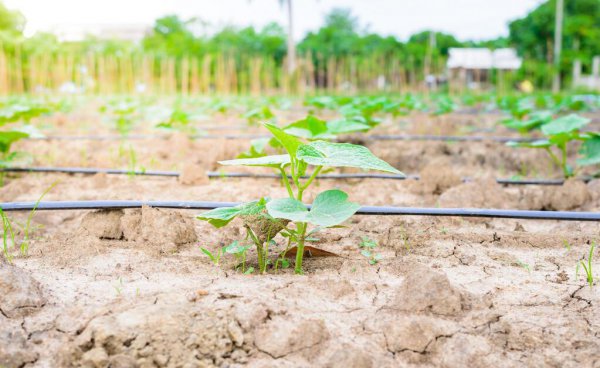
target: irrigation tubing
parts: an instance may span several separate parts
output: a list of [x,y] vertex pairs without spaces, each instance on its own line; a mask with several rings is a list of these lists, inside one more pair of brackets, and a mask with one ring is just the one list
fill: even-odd
[[[523,142],[532,142],[539,138],[492,136],[457,136],[435,135],[412,135],[408,134],[388,135],[373,134],[360,137],[368,141],[432,141],[455,142],[494,142],[505,143],[510,141]],[[94,135],[72,136],[51,136],[24,138],[30,140],[50,140],[73,141],[89,140],[102,141],[135,140],[168,139],[170,135],[142,134],[137,135],[128,135],[124,136],[114,135]],[[270,135],[262,134],[209,134],[207,135],[193,135],[189,138],[196,139],[223,139],[228,140],[270,138]]]
[[[55,173],[78,174],[86,174],[91,175],[102,173],[117,175],[152,176],[165,177],[179,177],[181,173],[173,171],[151,171],[93,168],[65,167],[61,168],[55,167],[15,167],[0,169],[0,172],[31,173]],[[329,179],[333,180],[356,179],[371,179],[404,180],[409,179],[416,180],[420,180],[420,175],[411,175],[405,176],[393,174],[357,173],[336,173],[317,175],[317,179]],[[281,178],[280,174],[270,173],[217,172],[213,171],[208,171],[207,176],[212,179],[227,178],[264,178],[277,179]],[[519,180],[498,178],[496,182],[503,185],[533,185],[556,186],[564,184],[564,180],[560,179],[523,179]],[[585,182],[593,180],[588,177],[584,177],[580,179]],[[463,182],[473,181],[473,178],[462,178]]]
[[[354,214],[361,215],[398,216],[402,215],[421,216],[470,217],[545,220],[588,221],[600,221],[600,212],[539,211],[518,210],[484,209],[454,208],[425,208],[378,206],[363,206]],[[56,201],[34,202],[14,202],[0,203],[0,208],[4,211],[60,210],[122,209],[140,208],[146,206],[157,208],[204,210],[227,207],[232,207],[241,204],[237,202],[167,201],[129,201],[110,200],[108,201]]]

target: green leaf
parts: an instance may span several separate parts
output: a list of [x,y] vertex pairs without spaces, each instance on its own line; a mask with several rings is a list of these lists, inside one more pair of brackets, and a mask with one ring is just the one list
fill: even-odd
[[328,131],[328,127],[326,122],[315,117],[309,114],[305,119],[299,120],[283,128],[285,132],[294,136],[309,139],[327,139],[334,138],[334,135]]
[[580,116],[576,114],[571,114],[551,121],[548,123],[543,125],[541,129],[544,135],[555,135],[569,133],[580,129],[590,123],[590,119]]
[[224,249],[226,253],[233,254],[238,255],[236,254],[241,254],[247,251],[251,246],[246,246],[242,245],[236,240],[226,247]]
[[391,166],[386,162],[374,156],[368,148],[362,146],[345,143],[332,143],[324,141],[315,141],[305,145],[303,145],[298,148],[297,158],[309,164],[317,166],[342,167],[353,167],[368,170],[376,170],[405,175]]
[[250,166],[260,166],[278,168],[282,166],[290,163],[290,156],[286,154],[287,155],[273,155],[254,158],[237,159],[231,160],[219,161],[220,164],[229,166],[233,165]]
[[17,141],[24,138],[29,137],[29,134],[24,132],[18,131],[0,131],[0,153],[8,153],[12,144]]
[[253,158],[262,157],[266,156],[265,149],[266,145],[270,142],[270,138],[260,138],[251,141],[251,146],[249,150],[238,155],[236,159],[240,159]]
[[205,248],[201,248],[201,251],[206,255],[214,262],[216,258],[215,257],[209,250]]
[[236,216],[243,215],[249,215],[261,213],[265,210],[267,201],[267,199],[263,198],[260,200],[246,203],[233,207],[227,207],[217,208],[203,213],[197,216],[197,219],[207,221],[212,225],[218,228],[224,227],[233,220]]
[[275,218],[286,219],[296,222],[308,222],[307,216],[309,212],[305,205],[300,201],[293,198],[283,198],[281,199],[274,199],[270,201],[267,205],[267,210],[270,216]]
[[317,195],[310,211],[306,207],[302,202],[292,198],[277,199],[270,201],[267,205],[267,211],[272,217],[286,219],[296,222],[305,222],[324,227],[331,227],[339,224],[343,222],[353,215],[360,207],[358,204],[348,201],[348,196],[345,192],[335,189],[325,191]]
[[579,152],[583,157],[577,160],[577,164],[584,166],[598,164],[600,164],[600,136],[595,136],[588,139],[583,143]]
[[313,224],[320,226],[329,227],[337,225],[343,222],[354,214],[360,207],[360,205],[348,201],[348,195],[340,190],[335,189],[322,192],[315,198],[309,216]]
[[333,134],[339,134],[355,132],[362,131],[366,131],[372,128],[368,124],[360,122],[354,120],[344,119],[337,120],[331,121],[327,123],[329,131]]
[[287,133],[275,125],[270,123],[265,123],[264,126],[272,133],[276,140],[278,140],[287,152],[292,156],[296,156],[297,149],[304,143],[301,140],[294,136]]

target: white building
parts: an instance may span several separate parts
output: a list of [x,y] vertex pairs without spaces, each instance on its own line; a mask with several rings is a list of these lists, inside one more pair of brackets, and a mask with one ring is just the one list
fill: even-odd
[[493,50],[485,48],[450,48],[447,66],[451,80],[459,79],[470,88],[477,88],[481,84],[489,81],[489,74],[490,70],[507,71],[516,70],[520,68],[522,64],[522,60],[513,48],[505,48]]

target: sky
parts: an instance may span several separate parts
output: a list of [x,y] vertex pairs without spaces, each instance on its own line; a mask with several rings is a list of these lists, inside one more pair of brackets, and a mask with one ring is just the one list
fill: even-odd
[[[325,14],[335,7],[349,8],[370,31],[385,35],[393,35],[404,41],[412,34],[428,29],[450,33],[462,40],[482,40],[508,35],[507,23],[526,14],[544,0],[293,0],[295,29],[294,38],[299,41],[307,32],[320,28]],[[30,35],[38,31],[50,31],[76,27],[84,30],[93,25],[146,25],[150,27],[156,18],[169,14],[176,14],[184,18],[198,17],[216,26],[229,25],[245,26],[250,25],[261,27],[273,21],[287,25],[286,13],[276,0],[2,0],[7,7],[21,11],[28,20],[26,34]]]

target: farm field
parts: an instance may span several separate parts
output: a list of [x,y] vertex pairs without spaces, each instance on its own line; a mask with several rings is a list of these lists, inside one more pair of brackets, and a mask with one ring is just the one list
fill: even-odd
[[[600,228],[598,222],[454,217],[343,215],[338,223],[312,219],[318,231],[306,234],[291,224],[307,222],[281,216],[286,222],[263,242],[269,262],[263,260],[246,233],[262,234],[248,218],[236,218],[224,228],[202,210],[159,209],[146,206],[140,209],[4,212],[4,257],[0,257],[0,366],[13,367],[309,367],[450,367],[521,366],[594,367],[600,365],[600,292],[595,280]],[[314,149],[343,142],[366,146],[376,158],[362,156],[371,169],[408,175],[405,180],[382,178],[309,178],[301,203],[317,203],[320,194],[344,191],[350,201],[366,206],[499,209],[592,212],[600,211],[600,179],[594,179],[600,155],[597,132],[600,121],[598,96],[569,96],[551,103],[549,97],[501,99],[488,96],[469,104],[444,97],[332,97],[260,99],[254,98],[202,99],[85,98],[52,102],[27,98],[3,104],[4,128],[27,133],[4,151],[0,167],[5,167],[0,202],[36,202],[44,193],[42,201],[107,200],[248,202],[267,197],[270,221],[275,202],[296,189],[282,184],[281,178],[229,177],[227,173],[278,174],[272,167],[228,166],[218,162],[233,159],[260,160],[290,151],[286,143],[298,139]],[[335,163],[310,157],[323,175],[365,173],[351,151]],[[68,167],[124,169],[129,175],[12,172],[11,167]],[[560,185],[499,184],[496,180],[567,179]],[[282,254],[301,237],[306,247],[299,276],[296,253]],[[431,136],[480,137],[472,142],[435,140]],[[133,175],[157,170],[179,172],[179,177]],[[13,226],[14,239],[7,239],[7,223]],[[328,215],[337,218],[345,202]],[[29,111],[10,121],[15,111]]]

